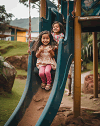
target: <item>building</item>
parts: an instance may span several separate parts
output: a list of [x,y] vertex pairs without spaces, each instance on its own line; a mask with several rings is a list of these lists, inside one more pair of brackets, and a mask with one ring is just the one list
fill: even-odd
[[[31,40],[36,40],[36,39],[39,35],[39,31],[31,31]],[[26,40],[28,43],[28,33],[27,31],[26,36],[27,40]]]
[[16,41],[27,42],[27,38],[26,35],[27,33],[25,32],[28,32],[28,29],[23,28],[9,25],[6,26],[9,28],[9,29],[4,32],[6,33],[2,34],[0,31],[0,39],[3,40],[9,41],[7,40],[11,41],[15,41],[16,39]]

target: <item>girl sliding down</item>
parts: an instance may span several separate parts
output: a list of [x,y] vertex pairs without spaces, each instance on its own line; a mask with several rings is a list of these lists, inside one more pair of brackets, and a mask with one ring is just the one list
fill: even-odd
[[57,47],[57,42],[53,40],[53,38],[50,32],[48,31],[42,31],[39,35],[39,37],[37,41],[33,44],[33,48],[34,52],[36,52],[37,61],[36,65],[39,70],[39,75],[42,81],[41,86],[41,88],[44,88],[46,90],[50,90],[51,88],[52,79],[51,76],[51,69],[55,70],[56,68],[56,62],[54,57],[55,55],[53,48],[54,49],[56,45]]
[[59,40],[64,38],[65,30],[63,24],[57,21],[55,21],[52,25],[51,33],[55,41],[59,44]]

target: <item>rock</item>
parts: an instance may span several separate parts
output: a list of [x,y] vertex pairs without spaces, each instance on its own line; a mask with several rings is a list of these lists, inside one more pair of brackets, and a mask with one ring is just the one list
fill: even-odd
[[44,106],[40,106],[36,109],[39,110],[44,109],[45,106],[43,105]]
[[94,98],[93,101],[97,101],[98,99],[99,98]]
[[71,107],[59,107],[58,113],[59,112],[69,111]]
[[89,98],[89,99],[93,99],[94,97],[92,94]]
[[6,57],[5,60],[11,63],[15,68],[19,69],[23,69],[27,71],[28,61],[28,55],[24,55],[22,56],[16,56]]
[[4,64],[2,71],[3,74],[0,74],[0,92],[4,91],[10,93],[12,89],[16,74],[17,73],[15,67],[11,65],[11,64],[7,62],[3,62],[3,66]]
[[[91,75],[87,75],[84,80],[84,84],[82,89],[82,93],[89,94],[93,94],[94,88],[93,75],[94,74],[89,74]],[[100,93],[100,77],[98,75],[98,93]]]

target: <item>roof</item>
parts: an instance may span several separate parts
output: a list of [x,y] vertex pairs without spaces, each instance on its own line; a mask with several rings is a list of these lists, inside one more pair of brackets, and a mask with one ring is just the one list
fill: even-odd
[[7,25],[9,28],[18,29],[16,30],[24,31],[28,31],[28,29],[23,28],[15,26]]
[[12,35],[8,35],[0,34],[0,38],[3,38],[11,36]]

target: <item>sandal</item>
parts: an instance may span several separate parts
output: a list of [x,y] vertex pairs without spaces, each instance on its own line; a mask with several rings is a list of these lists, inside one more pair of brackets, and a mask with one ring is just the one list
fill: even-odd
[[72,93],[68,93],[68,96],[72,95],[70,94]]
[[51,84],[47,84],[45,87],[45,90],[50,90],[51,88]]
[[45,83],[41,83],[41,88],[44,89],[46,85]]

